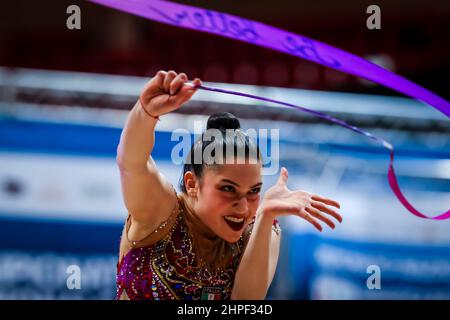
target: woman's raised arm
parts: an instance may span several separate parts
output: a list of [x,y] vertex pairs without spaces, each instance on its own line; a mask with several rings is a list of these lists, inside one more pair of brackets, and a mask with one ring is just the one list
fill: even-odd
[[139,99],[129,114],[122,132],[117,150],[116,160],[119,168],[123,195],[125,205],[132,218],[133,222],[148,229],[152,229],[168,218],[171,213],[176,200],[170,185],[159,172],[151,156],[155,140],[155,128],[158,117],[177,109],[191,98],[196,91],[195,86],[202,84],[199,79],[194,79],[193,86],[183,85],[189,80],[184,73],[177,74],[173,71],[159,71],[145,86]]

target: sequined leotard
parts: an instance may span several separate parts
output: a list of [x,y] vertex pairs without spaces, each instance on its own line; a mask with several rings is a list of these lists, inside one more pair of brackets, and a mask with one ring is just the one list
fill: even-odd
[[196,254],[186,221],[185,213],[182,206],[179,206],[179,211],[176,216],[176,220],[168,234],[161,240],[151,245],[138,248],[132,248],[117,265],[117,276],[116,280],[117,288],[117,299],[146,300],[173,300],[177,299],[190,300],[225,300],[230,299],[235,273],[242,255],[245,242],[243,235],[237,243],[237,253],[232,255],[225,268],[212,273],[206,268],[198,266]]

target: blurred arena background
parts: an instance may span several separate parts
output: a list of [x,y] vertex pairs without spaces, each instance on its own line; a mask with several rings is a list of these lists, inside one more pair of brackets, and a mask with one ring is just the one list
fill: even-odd
[[[191,78],[198,77],[212,85],[287,101],[330,114],[367,130],[391,142],[396,150],[396,170],[402,190],[415,207],[429,215],[436,215],[450,208],[450,120],[431,107],[369,82],[276,52],[206,34],[170,27],[82,1],[46,1],[32,2],[19,0],[2,4],[0,22],[0,299],[114,299],[119,238],[126,215],[115,158],[118,140],[126,118],[145,82],[159,69],[186,72]],[[173,184],[177,184],[182,167],[171,162],[170,153],[177,141],[171,141],[171,132],[178,128],[192,129],[194,120],[205,121],[208,115],[219,110],[227,110],[241,117],[244,128],[280,128],[280,166],[286,166],[290,171],[289,185],[338,200],[342,204],[343,224],[319,234],[300,219],[282,218],[283,235],[279,266],[267,299],[450,299],[450,222],[424,220],[411,215],[396,199],[387,182],[388,152],[361,136],[301,113],[246,99],[199,91],[191,102],[176,112],[163,117],[157,127],[155,148],[152,154],[161,170]],[[378,1],[382,16],[382,30],[368,30],[365,25],[369,1],[284,1],[177,1],[230,13],[270,24],[317,39],[369,59],[449,99],[450,50],[448,29],[449,1]],[[66,25],[66,7],[72,4],[80,5],[82,15],[82,30],[67,30]],[[68,290],[66,268],[77,264],[81,270],[81,289]],[[366,284],[370,265],[380,266],[381,290],[369,290]],[[275,176],[264,176],[265,189],[275,181]]]

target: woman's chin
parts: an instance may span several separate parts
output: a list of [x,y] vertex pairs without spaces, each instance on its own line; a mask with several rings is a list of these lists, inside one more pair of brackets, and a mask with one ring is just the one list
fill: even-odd
[[245,229],[248,225],[249,224],[244,221],[242,224],[234,225],[227,222],[226,219],[221,219],[220,223],[216,226],[215,231],[216,235],[223,239],[225,241],[231,244],[236,243],[241,237]]
[[227,242],[231,244],[236,243],[240,238],[242,234],[242,232],[241,231],[237,232],[232,230],[226,230],[228,231],[223,233],[221,238]]

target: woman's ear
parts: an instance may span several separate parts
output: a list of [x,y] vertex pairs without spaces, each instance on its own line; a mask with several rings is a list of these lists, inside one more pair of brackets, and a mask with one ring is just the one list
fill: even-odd
[[187,171],[184,175],[184,184],[188,195],[194,197],[197,195],[197,180],[195,176],[191,171]]

